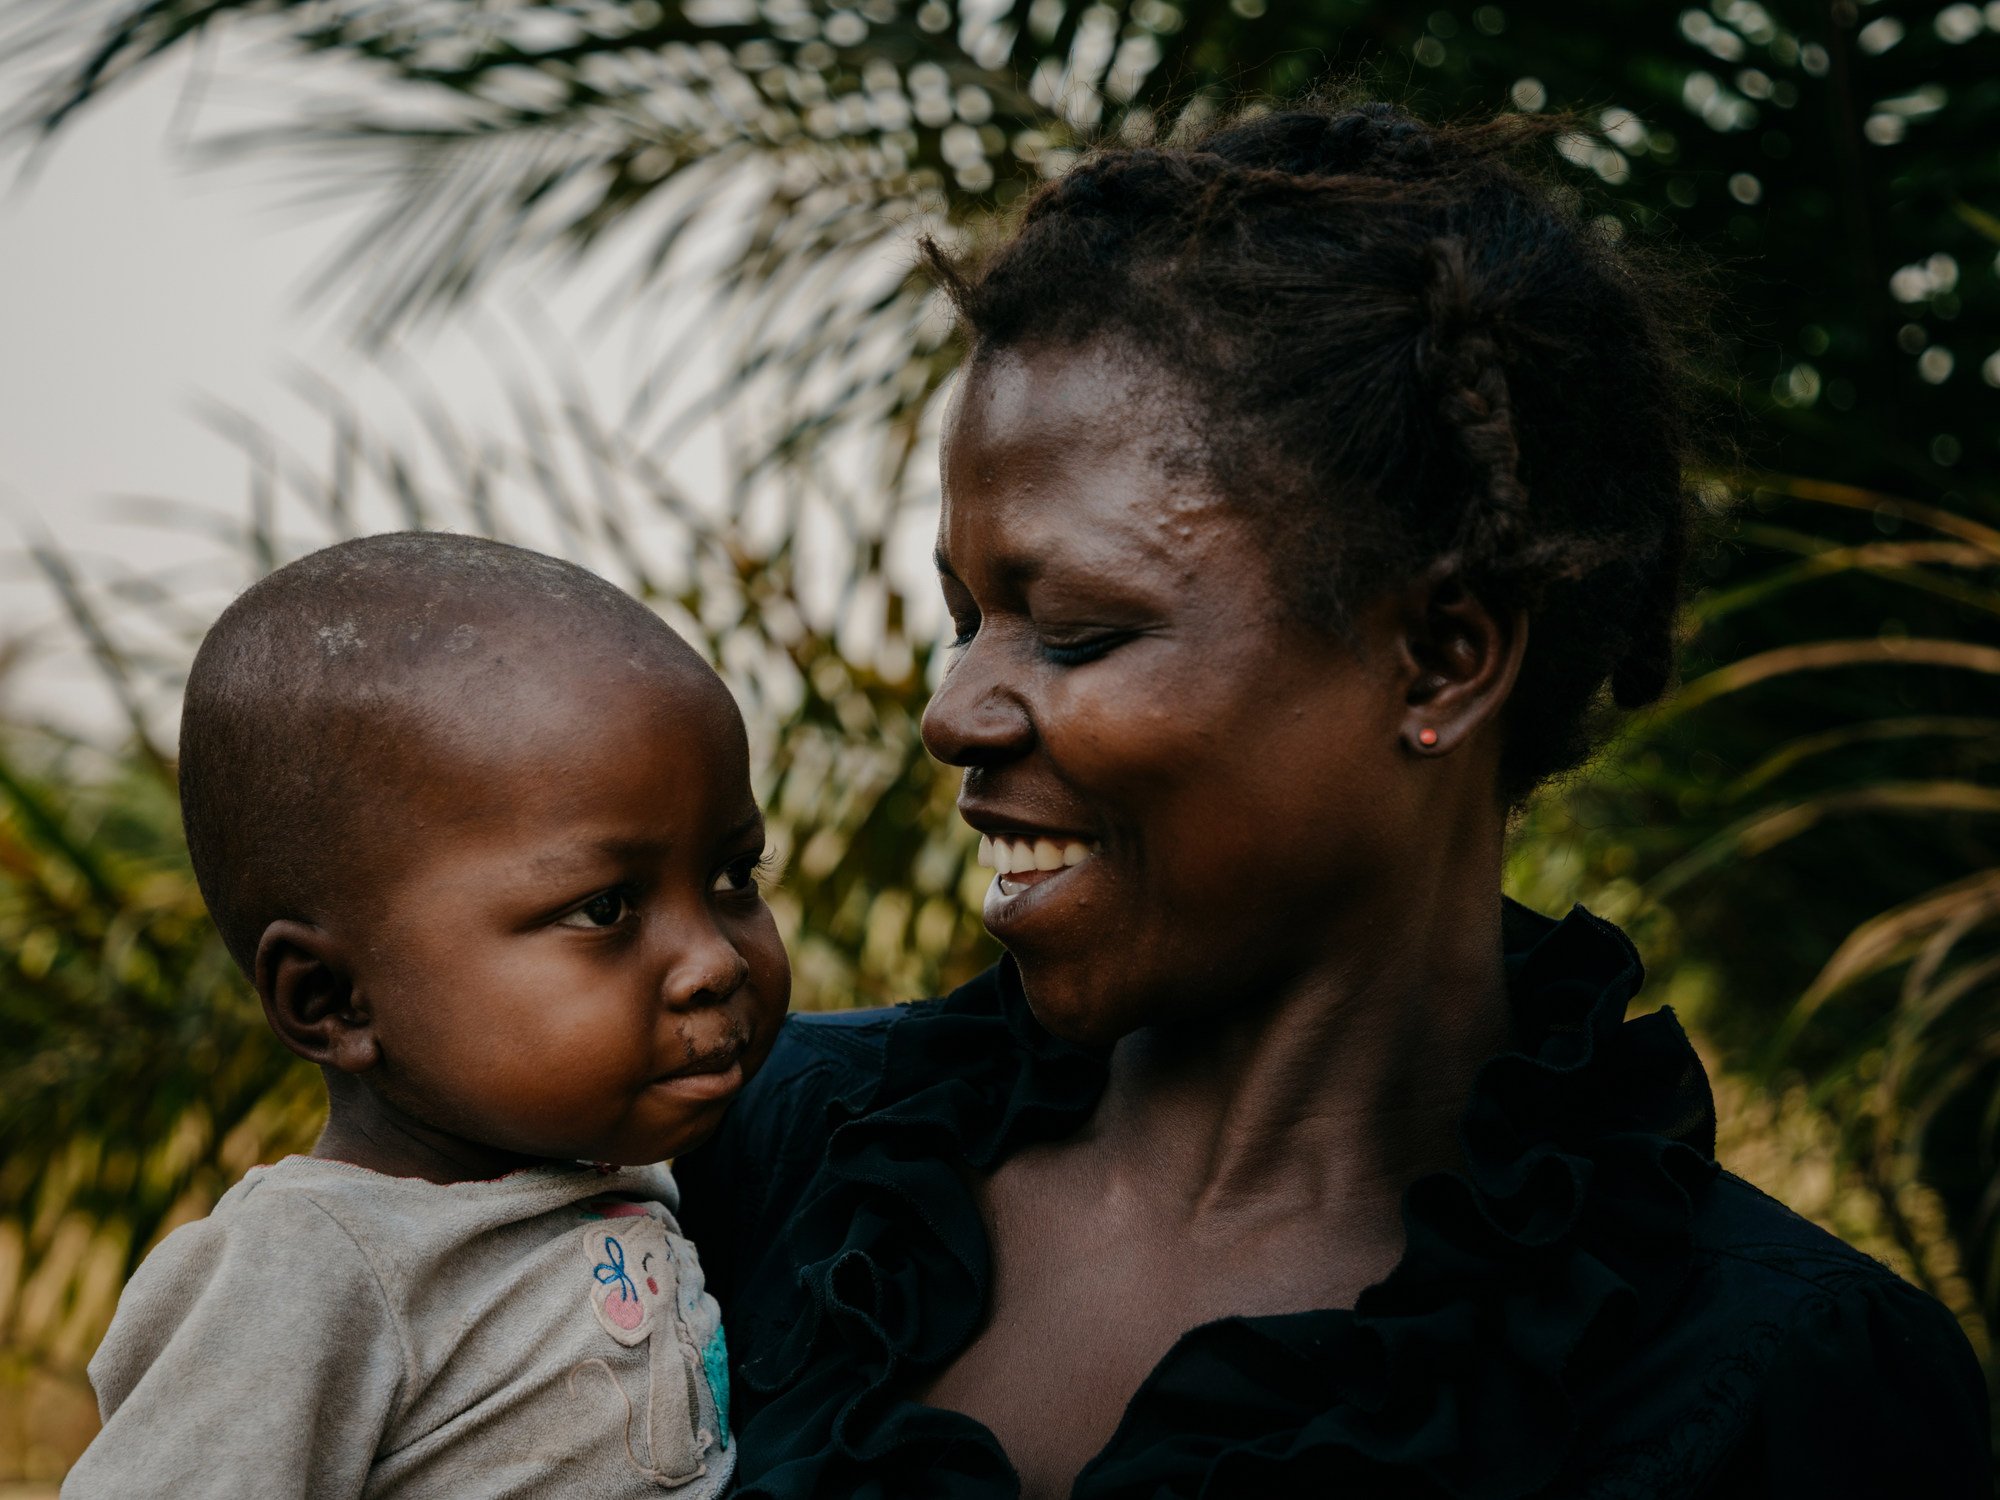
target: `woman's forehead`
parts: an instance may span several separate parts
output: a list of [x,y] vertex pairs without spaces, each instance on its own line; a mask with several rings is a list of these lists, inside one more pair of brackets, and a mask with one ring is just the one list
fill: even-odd
[[973,362],[954,407],[944,443],[939,558],[949,571],[972,562],[968,549],[987,555],[1002,547],[1030,571],[1066,560],[1112,564],[1147,553],[1185,552],[1226,511],[1205,463],[1192,405],[1157,367],[1096,345],[1000,351]]
[[1123,339],[1098,338],[1074,344],[1043,342],[980,351],[966,366],[947,421],[949,443],[970,443],[993,452],[1060,438],[1088,445],[1118,445],[1136,438],[1157,440],[1189,431],[1196,406],[1183,380]]

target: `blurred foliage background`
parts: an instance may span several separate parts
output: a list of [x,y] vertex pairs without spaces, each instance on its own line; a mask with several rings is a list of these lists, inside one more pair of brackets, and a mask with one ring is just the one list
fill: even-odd
[[[326,282],[362,342],[376,347],[473,304],[511,267],[610,277],[609,305],[657,351],[656,372],[607,414],[555,371],[498,435],[464,431],[442,396],[413,397],[414,422],[384,433],[333,390],[314,390],[327,441],[306,457],[237,419],[251,490],[240,512],[170,511],[238,552],[240,580],[335,536],[400,524],[475,529],[563,551],[639,592],[708,647],[750,713],[783,873],[775,894],[807,1007],[886,1002],[947,986],[987,960],[967,839],[915,734],[937,643],[891,559],[934,504],[934,420],[955,351],[908,247],[920,228],[976,244],[1024,190],[1095,142],[1152,138],[1345,79],[1438,116],[1572,108],[1589,127],[1559,141],[1557,171],[1604,231],[1697,248],[1711,264],[1726,347],[1710,373],[1736,461],[1701,478],[1716,523],[1686,618],[1684,688],[1524,814],[1511,852],[1510,889],[1550,911],[1579,899],[1628,924],[1717,1072],[1727,1162],[1946,1300],[1986,1356],[2000,1303],[2000,422],[2000,4],[1836,0],[1455,4],[1354,0],[689,0],[0,0],[0,51],[37,60],[39,84],[9,104],[15,143],[31,147],[148,65],[220,35],[345,70],[280,128],[206,142],[206,151],[274,153],[302,195],[365,202],[368,224]],[[128,716],[123,741],[82,743],[28,723],[0,735],[0,1478],[55,1474],[91,1426],[80,1371],[136,1258],[254,1162],[306,1144],[316,1127],[316,1083],[280,1054],[204,919],[180,846],[167,747],[179,675],[208,614],[167,576],[94,574],[45,549],[37,560]],[[698,427],[719,441],[721,480],[693,493],[673,462]]]

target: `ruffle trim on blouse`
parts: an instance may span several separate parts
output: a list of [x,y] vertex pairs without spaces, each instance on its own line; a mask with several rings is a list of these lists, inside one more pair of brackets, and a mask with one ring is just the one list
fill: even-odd
[[[1460,1130],[1465,1170],[1421,1178],[1404,1197],[1406,1249],[1395,1270],[1348,1309],[1218,1321],[1185,1334],[1136,1393],[1113,1440],[1077,1480],[1077,1500],[1284,1495],[1344,1481],[1358,1493],[1501,1500],[1535,1493],[1557,1474],[1576,1436],[1571,1391],[1596,1365],[1664,1316],[1689,1269],[1694,1208],[1713,1174],[1714,1117],[1705,1074],[1670,1011],[1623,1021],[1644,971],[1625,936],[1579,908],[1558,924],[1510,907],[1510,986],[1519,1047],[1484,1064]],[[922,1406],[901,1394],[966,1348],[984,1315],[992,1275],[986,1231],[968,1181],[1030,1142],[1062,1136],[1087,1120],[1105,1084],[1102,1057],[1052,1039],[1029,1016],[1011,965],[1000,969],[997,1008],[989,975],[944,1000],[914,1007],[891,1028],[879,1087],[833,1131],[820,1176],[787,1227],[809,1310],[775,1352],[742,1372],[755,1408],[742,1433],[745,1496],[859,1495],[967,1500],[1015,1493],[1016,1478],[992,1434],[965,1415]],[[759,1451],[778,1459],[758,1473]]]

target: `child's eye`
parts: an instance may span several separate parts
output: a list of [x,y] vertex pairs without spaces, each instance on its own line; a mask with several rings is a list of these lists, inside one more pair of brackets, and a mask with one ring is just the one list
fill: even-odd
[[588,929],[598,929],[617,925],[632,912],[632,903],[625,892],[614,889],[597,894],[558,920],[557,925]]
[[712,891],[718,894],[744,894],[756,890],[756,877],[763,860],[761,855],[743,856],[724,867],[712,886]]

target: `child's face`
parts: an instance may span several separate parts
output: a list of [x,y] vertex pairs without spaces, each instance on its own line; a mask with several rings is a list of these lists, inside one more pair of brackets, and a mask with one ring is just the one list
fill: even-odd
[[714,679],[615,662],[596,672],[554,667],[486,716],[483,734],[454,733],[450,749],[425,751],[411,773],[418,790],[395,836],[394,877],[366,896],[351,966],[355,1007],[368,1015],[378,1058],[361,1076],[385,1104],[459,1138],[533,1157],[639,1163],[670,1157],[701,1141],[767,1053],[789,1002],[789,965],[756,879],[765,833],[749,782],[745,738],[734,703]]

